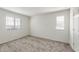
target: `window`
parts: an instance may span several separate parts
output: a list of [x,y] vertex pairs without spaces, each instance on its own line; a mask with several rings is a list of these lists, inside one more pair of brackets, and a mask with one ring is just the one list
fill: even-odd
[[21,28],[20,27],[20,18],[16,18],[8,16],[6,16],[6,29],[12,30],[17,29]]
[[10,17],[6,16],[6,29],[13,29],[14,27],[14,17]]
[[64,16],[57,16],[56,21],[56,29],[60,30],[64,30]]

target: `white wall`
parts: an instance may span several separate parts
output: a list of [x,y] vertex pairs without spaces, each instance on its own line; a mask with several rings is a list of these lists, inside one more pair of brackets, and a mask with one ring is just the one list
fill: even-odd
[[[16,39],[20,38],[24,36],[29,35],[29,17],[18,14],[11,12],[1,9],[0,10],[0,44],[6,42]],[[17,30],[11,30],[13,31],[6,30],[5,25],[6,20],[5,22],[6,18],[6,15],[9,16],[13,16],[22,18],[21,19],[21,29]]]
[[[52,13],[39,15],[37,16],[33,16],[31,19],[31,35],[39,37],[46,38],[54,40],[63,42],[68,43],[69,43],[69,27],[70,15],[70,11],[69,10],[65,10],[65,11],[56,12]],[[65,17],[65,30],[64,31],[60,30],[56,30],[56,16],[61,16],[59,15],[64,15]]]

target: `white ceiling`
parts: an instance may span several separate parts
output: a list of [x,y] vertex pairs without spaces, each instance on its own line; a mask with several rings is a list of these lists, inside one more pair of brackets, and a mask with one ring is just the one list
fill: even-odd
[[62,10],[68,9],[70,8],[62,7],[3,7],[3,9],[9,10],[15,12],[28,16],[38,15],[39,14],[51,12],[54,12]]

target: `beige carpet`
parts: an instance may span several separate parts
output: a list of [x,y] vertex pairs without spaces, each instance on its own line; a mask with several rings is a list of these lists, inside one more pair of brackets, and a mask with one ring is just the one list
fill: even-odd
[[64,43],[59,42],[51,40],[38,38],[29,36],[27,37],[23,37],[25,38],[18,39],[14,41],[13,41],[3,44],[0,45],[0,51],[3,52],[73,52],[73,51],[69,45]]

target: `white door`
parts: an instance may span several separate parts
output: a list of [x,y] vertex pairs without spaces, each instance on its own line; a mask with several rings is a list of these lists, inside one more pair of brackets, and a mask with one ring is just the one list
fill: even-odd
[[79,51],[79,15],[78,14],[74,16],[74,26],[73,33],[74,45],[74,49],[77,51]]

